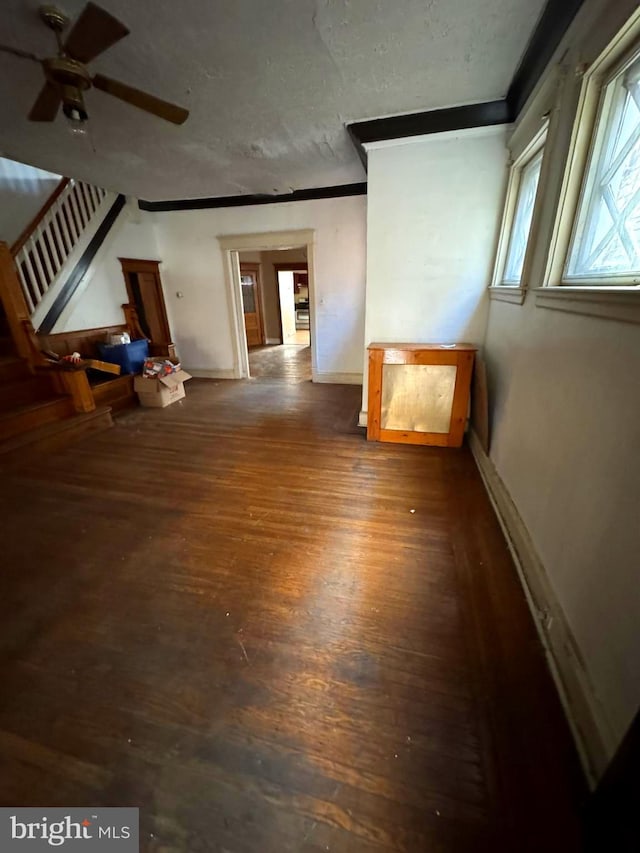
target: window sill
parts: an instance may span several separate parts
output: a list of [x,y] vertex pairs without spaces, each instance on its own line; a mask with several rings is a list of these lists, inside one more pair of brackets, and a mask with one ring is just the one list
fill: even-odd
[[544,308],[620,321],[640,324],[640,288],[606,288],[559,286],[551,286],[536,289],[536,306]]
[[508,302],[521,305],[524,301],[526,293],[526,288],[519,286],[497,285],[499,286],[490,286],[489,291],[490,299],[500,301]]

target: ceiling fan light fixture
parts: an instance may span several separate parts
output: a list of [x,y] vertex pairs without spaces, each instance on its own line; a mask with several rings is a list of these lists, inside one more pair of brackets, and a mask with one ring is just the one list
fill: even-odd
[[75,135],[85,135],[87,131],[86,125],[88,120],[88,114],[85,108],[81,90],[77,88],[69,86],[63,86],[63,113],[66,119],[69,131]]
[[65,120],[67,123],[67,129],[72,136],[87,136],[87,122],[78,119],[65,113]]
[[92,0],[89,0],[64,39],[62,37],[69,23],[68,17],[56,7],[47,5],[40,8],[40,18],[55,34],[57,45],[57,55],[41,59],[27,51],[0,44],[0,51],[37,62],[42,66],[45,80],[28,115],[29,120],[35,122],[54,122],[61,105],[66,119],[74,132],[82,132],[88,117],[83,100],[83,92],[93,87],[145,112],[177,125],[183,124],[189,114],[188,110],[124,83],[99,74],[91,75],[87,67],[88,63],[129,34],[129,29],[120,21]]

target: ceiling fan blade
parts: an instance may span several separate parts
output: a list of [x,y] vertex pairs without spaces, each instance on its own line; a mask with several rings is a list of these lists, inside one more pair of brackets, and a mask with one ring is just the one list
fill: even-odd
[[83,10],[70,31],[65,44],[65,52],[73,58],[83,63],[87,63],[128,34],[129,30],[125,25],[105,10],[90,1]]
[[41,62],[35,54],[16,48],[9,46],[4,45],[0,45],[0,51],[8,53],[21,58],[31,59],[37,62]]
[[138,108],[178,125],[184,123],[189,114],[188,110],[160,99],[154,96],[98,73],[93,78],[92,82],[94,87],[114,96]]
[[58,89],[51,83],[47,81],[41,90],[28,116],[29,120],[43,122],[50,122],[54,120],[57,114],[61,101],[60,95]]

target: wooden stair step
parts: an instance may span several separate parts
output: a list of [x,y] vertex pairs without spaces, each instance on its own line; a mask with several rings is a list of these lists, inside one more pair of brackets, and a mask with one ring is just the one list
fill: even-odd
[[51,398],[52,392],[51,377],[44,375],[30,375],[0,383],[0,414],[33,403]]
[[4,467],[7,462],[7,456],[12,453],[11,462],[19,463],[24,460],[25,452],[43,452],[61,448],[78,440],[86,434],[107,429],[113,426],[110,407],[103,406],[90,413],[84,414],[76,414],[63,420],[48,423],[24,433],[19,434],[0,442],[0,456]]
[[73,404],[70,397],[58,396],[14,408],[0,414],[0,442],[24,432],[29,431],[48,423],[67,418],[74,414]]
[[29,377],[33,375],[30,371],[27,361],[14,355],[0,355],[0,384],[4,384],[4,382],[12,382],[24,377]]
[[92,391],[96,405],[110,405],[114,413],[130,406],[137,405],[138,400],[133,388],[133,381],[134,377],[130,375],[124,375],[105,382],[92,385]]
[[0,336],[0,356],[8,356],[15,355],[15,346],[12,338],[7,336]]

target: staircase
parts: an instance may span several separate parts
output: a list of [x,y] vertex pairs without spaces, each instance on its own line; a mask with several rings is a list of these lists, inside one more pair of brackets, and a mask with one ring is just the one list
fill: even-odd
[[88,386],[84,372],[64,374],[47,364],[40,352],[39,342],[34,330],[34,322],[43,318],[60,299],[81,260],[85,260],[92,243],[102,242],[98,233],[113,210],[114,195],[81,182],[65,179],[9,252],[7,245],[0,243],[0,459],[3,465],[24,455],[25,451],[50,449],[59,447],[89,431],[106,428],[112,425],[110,405],[96,406],[91,395],[83,392]]
[[[24,297],[32,317],[44,314],[41,308],[43,302],[51,303],[52,299],[46,297],[74,266],[78,259],[78,247],[87,242],[85,237],[92,224],[102,219],[114,196],[101,189],[82,182],[64,178],[33,222],[29,224],[19,239],[11,248],[22,287]],[[39,324],[35,319],[34,324],[37,328]]]
[[7,318],[0,302],[0,463],[4,467],[7,462],[23,457],[26,452],[49,450],[60,447],[90,431],[107,428],[112,425],[111,408],[104,406],[86,414],[78,414],[75,410],[72,397],[57,390],[54,376],[42,371],[33,371],[28,360],[17,355],[13,339],[9,333]]

